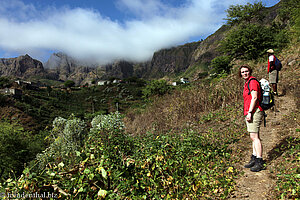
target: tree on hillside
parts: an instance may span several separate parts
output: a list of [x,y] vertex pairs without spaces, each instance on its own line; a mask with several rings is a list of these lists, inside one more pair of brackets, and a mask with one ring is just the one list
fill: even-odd
[[11,81],[6,77],[0,77],[0,88],[9,87],[10,87],[11,83]]
[[[260,25],[252,24],[248,24],[246,25],[241,25],[229,32],[225,39],[221,43],[220,47],[223,52],[235,58],[256,59],[264,54],[267,49],[272,48],[277,48],[279,44],[277,43],[276,38],[276,34],[277,34],[273,28]],[[277,39],[283,39],[284,35]]]
[[66,80],[68,81],[64,82],[64,85],[69,88],[73,87],[75,84],[75,82],[71,80]]
[[224,20],[227,20],[227,23],[231,25],[245,21],[246,22],[250,23],[250,21],[254,18],[258,18],[256,19],[260,20],[263,18],[262,14],[264,14],[260,12],[263,7],[264,9],[262,2],[252,4],[248,3],[245,5],[232,5],[226,10],[227,14],[227,18]]
[[145,99],[155,95],[163,95],[171,91],[171,87],[168,85],[166,80],[154,80],[150,82],[151,83],[147,85],[146,88],[144,88],[142,92]]
[[220,74],[226,72],[224,73],[228,73],[230,70],[232,66],[231,64],[230,66],[231,58],[228,56],[221,56],[214,58],[211,62],[210,67],[212,68],[212,72],[215,73]]

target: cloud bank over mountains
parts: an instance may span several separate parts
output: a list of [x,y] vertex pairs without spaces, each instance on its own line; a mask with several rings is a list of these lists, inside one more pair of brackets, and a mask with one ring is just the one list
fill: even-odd
[[217,30],[221,26],[226,15],[225,11],[229,5],[245,3],[246,1],[229,0],[225,1],[213,0],[187,0],[177,6],[173,6],[162,0],[119,0],[114,3],[119,10],[119,12],[128,13],[133,17],[122,20],[116,20],[108,18],[95,9],[71,8],[66,6],[57,8],[52,6],[41,9],[32,4],[26,4],[19,0],[2,0],[0,4],[0,49],[6,52],[16,52],[22,54],[29,54],[34,57],[40,57],[50,52],[63,52],[75,58],[82,60],[91,60],[98,63],[103,64],[110,62],[114,60],[123,59],[134,61],[144,61],[151,58],[154,52],[162,48],[166,48],[187,42],[196,37],[200,40]]

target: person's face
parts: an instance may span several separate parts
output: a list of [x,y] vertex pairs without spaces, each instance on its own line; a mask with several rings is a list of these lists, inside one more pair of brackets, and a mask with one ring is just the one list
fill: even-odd
[[241,68],[241,75],[244,80],[246,80],[250,77],[250,73],[248,68]]

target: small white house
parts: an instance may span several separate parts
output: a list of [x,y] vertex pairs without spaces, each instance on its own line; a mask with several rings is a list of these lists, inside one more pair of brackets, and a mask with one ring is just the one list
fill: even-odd
[[184,83],[189,83],[188,79],[186,78],[181,78],[180,81],[181,83],[186,84]]
[[22,90],[21,90],[14,88],[3,88],[5,89],[1,89],[0,92],[1,94],[8,95],[17,96],[21,96],[22,94]]
[[98,83],[99,87],[101,85],[106,85],[104,84],[108,81],[98,81],[97,85]]

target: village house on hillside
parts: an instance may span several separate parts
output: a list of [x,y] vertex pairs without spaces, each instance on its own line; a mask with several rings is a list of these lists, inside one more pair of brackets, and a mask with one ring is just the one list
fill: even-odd
[[15,97],[19,97],[22,96],[22,90],[15,88],[3,88],[5,89],[0,89],[0,93],[4,95],[10,95]]
[[33,90],[38,89],[41,87],[45,86],[45,85],[38,81],[39,82],[26,81],[18,80],[14,82],[16,83],[20,86],[26,87],[28,89],[35,89]]
[[173,85],[171,86],[177,86],[179,84],[184,84],[189,83],[189,82],[188,78],[180,78],[180,81],[178,82],[174,82],[170,83]]

